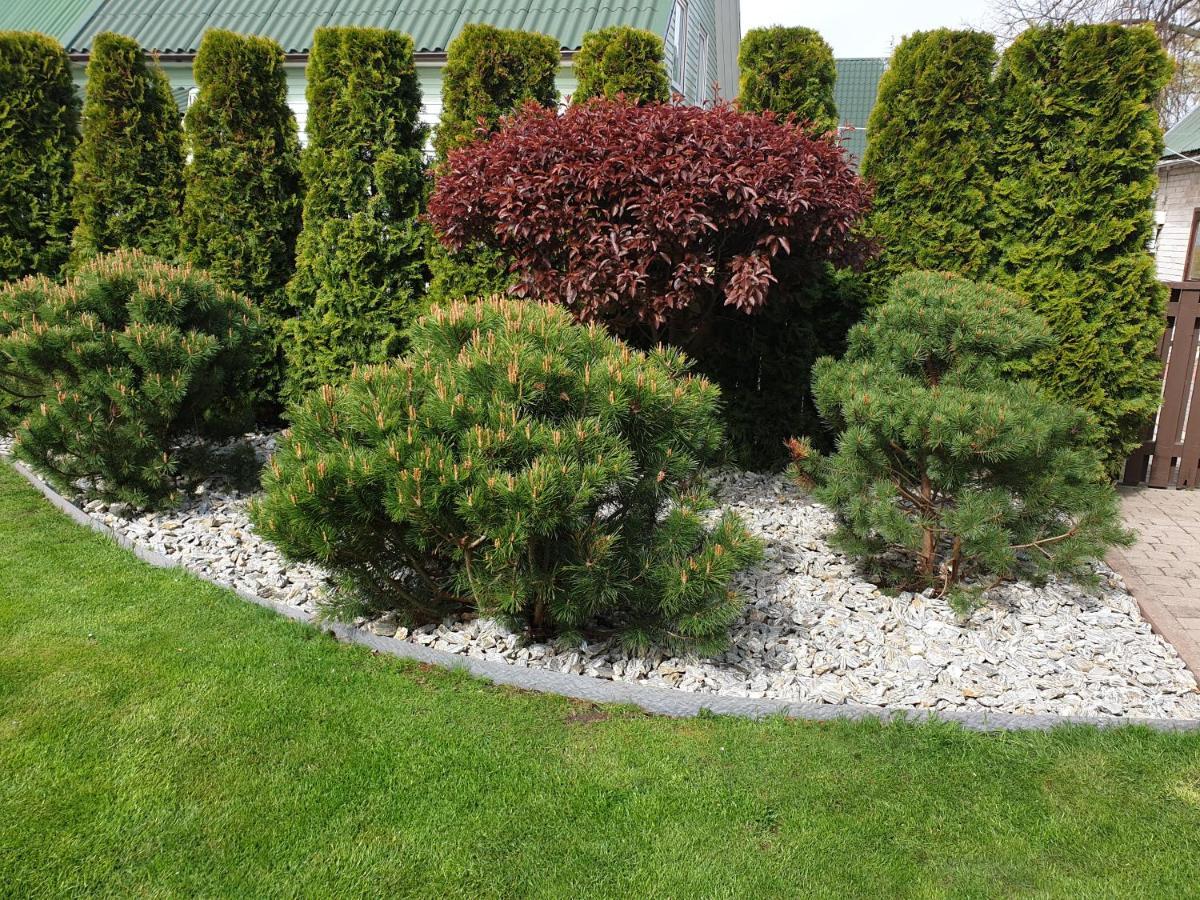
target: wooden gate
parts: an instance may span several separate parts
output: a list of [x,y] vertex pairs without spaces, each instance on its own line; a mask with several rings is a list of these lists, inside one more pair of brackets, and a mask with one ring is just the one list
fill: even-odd
[[1146,441],[1128,459],[1122,480],[1125,485],[1146,484],[1153,487],[1191,488],[1195,485],[1200,465],[1200,394],[1197,390],[1198,346],[1200,339],[1200,281],[1169,283],[1170,298],[1167,310],[1167,326],[1158,350],[1165,366],[1161,406],[1156,420]]

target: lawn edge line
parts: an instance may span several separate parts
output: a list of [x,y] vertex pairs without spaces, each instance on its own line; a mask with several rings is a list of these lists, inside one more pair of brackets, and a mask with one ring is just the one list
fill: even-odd
[[309,611],[217,582],[158,552],[136,543],[93,517],[65,498],[24,463],[4,456],[8,465],[73,521],[103,535],[140,560],[156,568],[180,570],[270,611],[329,633],[345,643],[354,644],[395,657],[461,671],[497,684],[599,703],[637,706],[649,713],[680,718],[708,713],[756,719],[777,716],[809,721],[864,720],[953,723],[974,731],[1042,731],[1069,725],[1083,725],[1106,729],[1142,726],[1162,732],[1200,732],[1200,719],[1129,718],[1019,714],[1011,713],[920,710],[847,704],[837,705],[703,694],[518,666],[453,654],[389,637],[383,637],[344,623],[319,623]]

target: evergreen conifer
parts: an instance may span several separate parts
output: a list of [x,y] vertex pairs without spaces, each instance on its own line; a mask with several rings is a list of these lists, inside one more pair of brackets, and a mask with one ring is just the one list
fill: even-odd
[[578,82],[572,100],[577,103],[596,96],[612,98],[619,94],[638,102],[665,102],[670,99],[669,81],[663,60],[664,54],[662,38],[650,31],[624,26],[611,26],[586,33],[573,63]]
[[252,424],[256,370],[261,361],[262,335],[259,313],[246,299],[218,287],[204,272],[166,264],[136,251],[119,251],[88,260],[63,286],[39,275],[0,288],[0,319],[12,327],[0,328],[0,359],[9,360],[25,394],[31,386],[41,394],[25,401],[15,431],[17,456],[31,463],[62,489],[74,491],[78,479],[87,479],[92,494],[144,506],[164,501],[174,489],[182,444],[189,438],[218,438],[240,433]]
[[1159,406],[1161,368],[1156,349],[1163,332],[1165,288],[1158,284],[1148,246],[1153,227],[1151,199],[1163,141],[1154,104],[1170,73],[1170,64],[1152,28],[1111,25],[1037,27],[1023,33],[1003,54],[998,75],[994,241],[998,252],[997,279],[1029,297],[1035,309],[1048,323],[1055,340],[1035,357],[1032,371],[1055,396],[1090,413],[1095,426],[1095,439],[1114,469],[1138,442]]
[[78,141],[79,106],[66,53],[51,37],[27,32],[0,32],[0,253],[0,283],[36,273],[56,277],[69,256],[72,221],[69,201],[73,151]]
[[417,221],[424,190],[423,148],[426,132],[419,119],[421,100],[411,36],[373,28],[322,28],[315,32],[308,70],[308,144],[302,161],[305,180],[304,228],[298,244],[297,270],[289,288],[292,307],[299,310],[294,337],[287,348],[289,388],[292,394],[347,375],[355,364],[382,362],[402,349],[400,334],[412,318],[424,286],[423,231]]
[[749,30],[742,39],[738,58],[741,80],[738,102],[742,109],[751,112],[771,111],[781,118],[794,115],[798,120],[811,123],[814,131],[821,133],[836,128],[838,117],[834,94],[837,72],[832,49],[819,33],[809,28],[776,26]]
[[881,252],[873,268],[876,282],[886,287],[898,273],[915,269],[953,271],[973,278],[987,274],[992,260],[986,235],[991,197],[993,147],[989,126],[994,111],[993,72],[996,61],[993,36],[979,32],[942,29],[910,35],[899,44],[882,79],[868,126],[869,140],[861,171],[875,187],[870,227]]
[[837,451],[827,459],[814,454],[805,440],[791,442],[799,476],[817,481],[816,497],[838,512],[837,543],[850,554],[865,558],[876,574],[905,589],[933,588],[957,604],[968,605],[992,580],[1024,569],[1036,575],[1056,572],[1095,577],[1086,563],[1102,556],[1108,546],[1132,539],[1121,526],[1116,494],[1104,473],[1101,457],[1085,440],[1085,413],[1052,397],[1032,380],[1018,376],[1030,356],[1055,344],[1047,328],[1018,295],[946,273],[910,272],[895,280],[888,298],[850,332],[848,353],[839,361],[824,357],[814,368],[813,392],[820,412],[840,433]]
[[79,261],[120,248],[137,249],[164,258],[174,258],[178,252],[180,211],[182,202],[184,157],[180,113],[163,70],[154,62],[149,63],[137,40],[113,33],[101,33],[93,40],[88,64],[82,118],[82,137],[75,158],[72,192],[77,225],[73,237],[73,254]]
[[330,611],[345,616],[394,608],[410,623],[436,621],[453,612],[499,616],[539,637],[616,636],[639,650],[656,643],[711,651],[727,642],[727,629],[742,605],[728,587],[732,574],[757,559],[759,547],[731,512],[709,525],[702,516],[712,505],[698,490],[702,466],[714,459],[722,440],[716,387],[690,373],[684,356],[668,348],[640,354],[615,340],[599,325],[581,326],[561,307],[500,300],[433,308],[414,325],[406,358],[359,369],[341,384],[312,391],[290,413],[292,427],[264,474],[265,494],[251,511],[257,528],[292,558],[319,562],[343,581]]

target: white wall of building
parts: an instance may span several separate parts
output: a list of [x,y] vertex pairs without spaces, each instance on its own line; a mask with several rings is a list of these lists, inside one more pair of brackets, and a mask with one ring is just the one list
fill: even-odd
[[[1156,197],[1156,209],[1165,222],[1158,228],[1155,249],[1158,278],[1163,281],[1177,281],[1183,279],[1194,214],[1200,207],[1200,164],[1182,162],[1177,165],[1168,165],[1159,169],[1159,181]],[[1192,278],[1200,278],[1200,272],[1192,272]]]

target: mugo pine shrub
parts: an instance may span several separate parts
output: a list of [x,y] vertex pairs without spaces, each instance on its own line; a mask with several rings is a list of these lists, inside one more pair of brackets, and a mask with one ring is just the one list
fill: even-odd
[[69,489],[77,479],[90,479],[94,494],[143,506],[166,499],[173,490],[180,440],[191,437],[226,437],[252,425],[254,367],[259,363],[261,330],[258,313],[247,300],[221,289],[204,272],[171,266],[134,251],[120,251],[90,260],[63,286],[42,277],[31,277],[0,288],[0,319],[9,324],[0,330],[0,359],[9,359],[27,383],[43,386],[42,396],[29,399],[16,429],[16,454],[39,469],[57,485]]
[[69,201],[73,151],[78,141],[79,108],[67,55],[59,43],[43,35],[26,32],[0,32],[0,283],[33,274],[58,275],[69,255],[72,220]]
[[942,29],[910,35],[899,44],[881,81],[868,129],[870,137],[863,162],[863,174],[875,189],[870,226],[881,253],[872,270],[873,280],[887,287],[896,275],[915,269],[950,271],[973,278],[985,276],[991,265],[991,245],[986,237],[992,190],[992,139],[990,125],[994,110],[993,72],[996,61],[993,36],[980,32]]
[[1035,311],[1047,321],[1056,341],[1037,355],[1032,366],[1040,382],[1062,400],[1087,410],[1096,425],[1095,439],[1114,469],[1138,442],[1159,406],[1161,369],[1156,348],[1164,328],[1165,289],[1158,283],[1148,246],[1153,226],[1151,201],[1162,140],[1154,104],[1170,73],[1170,64],[1152,28],[1088,25],[1029,29],[1004,52],[998,76],[998,110],[995,147],[998,169],[994,202],[999,282],[1029,297]]
[[360,369],[339,386],[323,386],[291,410],[291,424],[265,474],[265,497],[252,509],[257,528],[293,559],[317,561],[344,580],[342,615],[395,608],[412,621],[432,621],[454,611],[499,616],[540,636],[616,635],[637,648],[656,643],[704,648],[720,647],[741,603],[728,587],[731,575],[757,558],[758,547],[731,513],[709,526],[700,475],[722,441],[716,387],[688,372],[684,356],[667,348],[643,355],[610,337],[601,327],[576,325],[563,308],[500,299],[432,308],[411,330],[409,355],[390,363]]
[[137,40],[108,32],[95,36],[89,58],[82,117],[82,137],[75,158],[72,191],[76,226],[73,238],[73,256],[80,261],[121,248],[136,249],[161,257],[172,258],[178,253],[180,212],[182,204],[184,155],[180,113],[163,70],[155,63],[148,63]]
[[[217,29],[205,33],[193,65],[199,94],[185,116],[187,145],[192,157],[186,171],[186,190],[183,214],[183,248],[186,259],[209,272],[221,287],[247,295],[261,311],[277,341],[283,334],[281,323],[296,312],[288,303],[286,287],[295,267],[295,241],[301,225],[301,189],[297,127],[288,103],[283,51],[275,41]],[[282,376],[282,348],[277,346],[274,364],[263,370],[268,394],[278,393]]]
[[912,272],[895,281],[888,298],[851,331],[845,358],[820,360],[814,370],[814,392],[819,409],[841,433],[836,453],[826,459],[814,454],[803,439],[792,443],[799,476],[816,480],[816,497],[837,511],[840,527],[834,540],[848,553],[865,558],[874,570],[901,587],[920,589],[933,587],[957,605],[968,606],[989,578],[1004,578],[1020,570],[1087,575],[1084,563],[1132,537],[1121,528],[1116,494],[1104,476],[1100,455],[1085,442],[1086,415],[1014,373],[1053,341],[1048,330],[1016,294],[946,273]]
[[670,99],[669,81],[664,62],[663,40],[660,36],[650,31],[624,26],[611,26],[586,33],[573,63],[578,82],[572,101],[579,102],[598,96],[611,99],[619,94],[638,102],[664,102]]
[[738,103],[742,109],[751,112],[771,111],[782,118],[794,115],[800,121],[811,123],[813,130],[819,133],[836,128],[838,121],[834,93],[837,71],[832,49],[817,31],[808,28],[776,26],[749,30],[742,39],[738,58],[741,80]]
[[563,114],[529,107],[492,138],[456,151],[441,171],[429,203],[429,215],[442,238],[455,253],[480,242],[510,257],[520,278],[513,291],[523,296],[566,305],[582,322],[599,321],[643,349],[663,341],[688,353],[703,373],[719,381],[740,447],[753,463],[772,461],[781,455],[785,438],[817,426],[806,392],[809,367],[818,356],[837,351],[847,328],[842,299],[827,271],[829,263],[854,264],[864,252],[854,233],[868,207],[868,192],[834,141],[807,135],[802,126],[720,105],[706,108],[598,99],[569,107]]
[[412,38],[401,33],[370,28],[322,28],[315,32],[308,70],[308,146],[303,158],[306,194],[296,273],[289,286],[290,303],[299,312],[287,350],[289,395],[346,375],[356,363],[382,362],[402,349],[401,331],[411,322],[424,288],[423,230],[417,221],[425,188],[423,150],[426,132],[419,119],[421,96],[414,62]]

